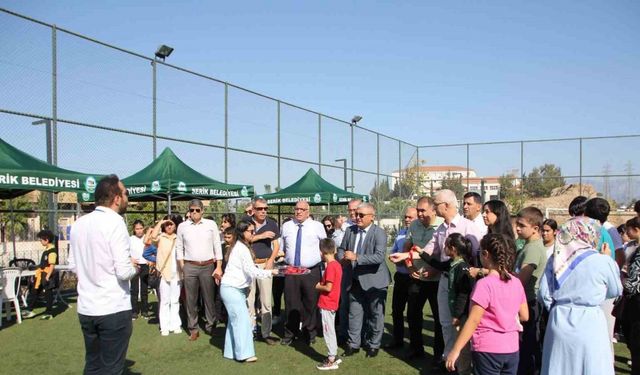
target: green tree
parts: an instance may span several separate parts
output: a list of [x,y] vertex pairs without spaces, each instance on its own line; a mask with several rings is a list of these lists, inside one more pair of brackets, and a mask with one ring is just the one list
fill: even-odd
[[[28,238],[28,218],[34,216],[34,214],[23,212],[33,210],[37,204],[29,201],[25,195],[15,198],[11,201],[7,199],[0,200],[0,229],[5,237],[1,240],[10,240],[13,233],[17,239],[24,240]],[[13,214],[11,211],[11,206],[13,209]]]
[[519,186],[518,187],[517,177],[512,174],[506,174],[499,177],[500,190],[499,195],[500,199],[504,201],[509,207],[512,212],[517,212],[523,207],[524,203],[524,196],[521,194]]
[[560,187],[565,185],[565,181],[562,175],[561,168],[556,166],[553,164],[544,164],[544,165],[534,168],[526,177],[523,182],[524,190],[527,196],[534,197],[546,197],[550,196],[551,192],[554,188]]
[[370,196],[373,203],[377,204],[380,202],[388,201],[391,197],[392,193],[391,189],[389,187],[389,182],[388,178],[383,178],[379,184],[376,182],[370,192]]
[[452,190],[460,200],[463,196],[466,189],[462,182],[462,176],[455,177],[448,173],[446,177],[445,176],[441,182],[441,189],[447,189]]
[[424,188],[423,187],[425,179],[422,173],[420,173],[420,166],[418,163],[415,165],[404,169],[400,171],[400,178],[395,181],[393,190],[390,197],[397,197],[405,199],[412,199],[416,196],[420,196],[423,192]]

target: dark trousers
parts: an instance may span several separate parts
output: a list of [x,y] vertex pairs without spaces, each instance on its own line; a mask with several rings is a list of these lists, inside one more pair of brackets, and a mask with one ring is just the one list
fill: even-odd
[[438,359],[442,356],[444,349],[444,341],[442,331],[442,327],[440,323],[437,297],[438,293],[438,281],[422,281],[411,278],[408,290],[408,302],[407,317],[410,334],[410,346],[413,350],[420,351],[424,351],[423,332],[424,315],[423,311],[425,303],[429,302],[430,307],[434,321],[434,343],[433,348],[434,358]]
[[92,374],[100,375],[111,374],[123,374],[125,369],[125,360],[130,338],[132,331],[131,310],[127,310],[116,313],[102,316],[90,316],[78,314],[80,323],[84,338],[85,344],[85,365],[83,373],[87,375]]
[[343,275],[340,286],[341,290],[340,297],[338,313],[338,320],[337,318],[338,323],[337,330],[338,342],[345,342],[348,340],[349,320],[349,288],[352,282],[346,277],[343,276],[347,274],[345,267],[353,267],[349,264],[345,266],[343,264]]
[[640,375],[640,294],[627,298],[623,312],[622,325],[623,332],[627,346],[630,351],[632,364],[631,375]]
[[523,329],[521,337],[519,356],[518,375],[530,375],[539,373],[539,365],[541,365],[541,350],[539,328],[541,305],[540,307],[535,300],[533,301],[528,301],[529,319],[527,322],[522,323]]
[[282,297],[284,292],[285,284],[285,279],[281,277],[273,277],[272,292],[273,299],[272,314],[275,316],[280,316],[282,309]]
[[402,344],[404,339],[404,311],[408,301],[409,295],[409,290],[410,276],[407,274],[396,272],[394,275],[394,284],[392,296],[392,310],[393,332],[393,344]]
[[285,276],[285,285],[284,289],[286,322],[284,337],[289,340],[299,335],[300,321],[309,339],[316,338],[318,293],[314,287],[321,279],[320,267],[316,266],[312,268],[310,273],[305,275],[289,275]]
[[52,309],[53,303],[53,292],[52,287],[47,287],[42,283],[38,289],[33,288],[31,292],[33,298],[30,302],[28,306],[28,310],[33,310],[41,293],[44,291],[44,293],[46,304],[46,309],[44,313],[52,315],[54,310]]
[[183,271],[184,275],[184,284],[186,296],[187,323],[187,327],[190,332],[198,331],[198,298],[201,297],[203,302],[205,313],[206,321],[205,330],[209,334],[218,320],[222,320],[222,317],[216,316],[216,291],[216,287],[212,275],[215,269],[215,264],[200,266],[185,262]]
[[[148,286],[149,268],[148,264],[139,264],[140,271],[135,277],[130,280],[130,290],[132,311],[135,315],[139,312],[146,313],[148,312]],[[140,297],[141,305],[139,309],[138,305],[138,296],[140,293]]]
[[474,369],[474,375],[516,375],[518,367],[519,357],[519,352],[504,354],[478,352],[472,351],[472,358]]

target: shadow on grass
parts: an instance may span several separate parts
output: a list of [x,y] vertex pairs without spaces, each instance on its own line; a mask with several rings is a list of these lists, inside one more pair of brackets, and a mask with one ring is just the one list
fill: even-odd
[[[425,356],[421,358],[408,359],[406,357],[410,350],[409,345],[405,345],[401,348],[391,349],[384,349],[388,354],[404,362],[419,371],[419,374],[424,375],[446,374],[447,372],[432,368],[432,364],[434,359],[432,353],[425,351]],[[426,348],[431,348],[431,352],[432,352],[434,341],[433,337],[434,325],[432,320],[425,318],[423,324],[423,343]],[[385,332],[383,336],[383,342],[391,342],[393,339],[392,335],[388,333],[393,331],[393,327],[392,323],[385,322]],[[405,324],[405,338],[409,338],[409,332]]]

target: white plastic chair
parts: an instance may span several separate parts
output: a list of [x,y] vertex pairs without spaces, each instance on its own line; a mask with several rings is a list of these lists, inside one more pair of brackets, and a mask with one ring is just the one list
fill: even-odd
[[3,287],[2,291],[0,294],[0,328],[2,324],[2,319],[3,307],[6,307],[7,315],[7,320],[10,320],[11,316],[11,311],[9,303],[13,302],[16,314],[18,324],[22,323],[20,307],[17,290],[19,287],[17,281],[22,271],[18,268],[4,268],[0,273],[0,280],[2,281]]

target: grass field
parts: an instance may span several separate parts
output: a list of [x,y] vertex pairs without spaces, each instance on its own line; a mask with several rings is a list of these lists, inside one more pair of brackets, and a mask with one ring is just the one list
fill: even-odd
[[[156,323],[152,320],[139,319],[133,322],[134,329],[127,355],[129,374],[189,374],[193,373],[238,374],[289,374],[320,373],[314,367],[326,354],[326,347],[322,338],[310,347],[296,342],[291,348],[280,345],[269,346],[261,342],[256,343],[257,362],[249,364],[238,363],[222,358],[222,348],[224,340],[224,327],[218,327],[213,338],[203,334],[197,342],[188,342],[186,334],[161,337]],[[0,335],[0,356],[3,360],[0,369],[0,374],[44,373],[49,374],[78,374],[82,372],[84,361],[83,339],[75,310],[75,299],[70,297],[71,307],[65,310],[59,310],[54,320],[44,321],[37,318],[26,320],[20,325],[15,324],[15,320],[4,322]],[[403,361],[401,351],[388,352],[382,351],[376,358],[369,359],[361,352],[343,361],[338,372],[349,374],[430,374],[430,358],[413,361]],[[630,354],[624,344],[616,344],[616,374],[630,374],[629,368],[626,364]],[[427,306],[425,310],[426,317],[424,333],[427,346],[426,350],[430,351],[433,323]],[[390,331],[391,326],[390,305],[391,290],[390,288],[386,320],[386,332]],[[276,326],[275,334],[282,335],[282,326]],[[383,342],[389,342],[390,336],[386,333]]]

